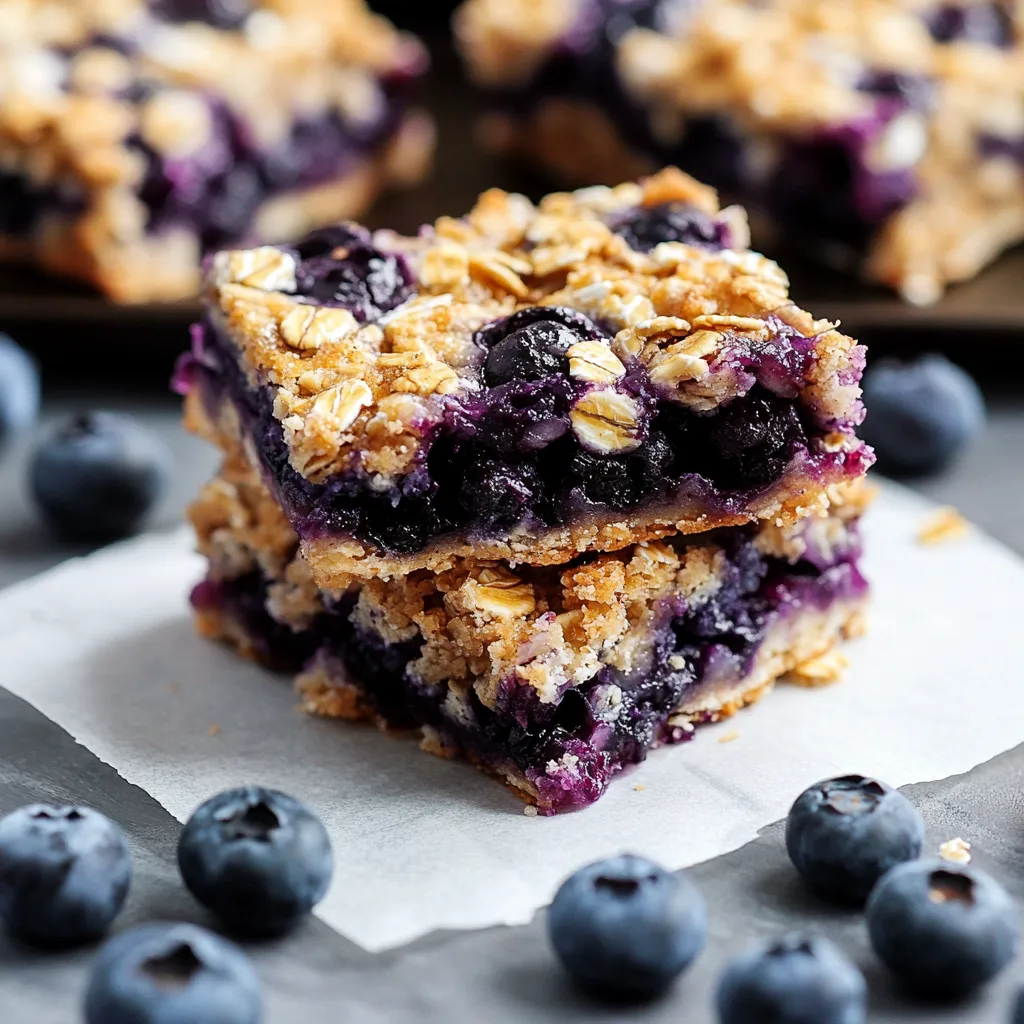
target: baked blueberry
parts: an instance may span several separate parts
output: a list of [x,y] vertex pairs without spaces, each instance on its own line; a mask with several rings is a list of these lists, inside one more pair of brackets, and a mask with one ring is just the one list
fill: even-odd
[[87,941],[101,935],[119,913],[127,895],[132,875],[131,856],[123,833],[116,824],[98,812],[87,807],[34,804],[16,810],[0,820],[0,916],[9,932],[20,939],[37,944],[67,945]]
[[552,320],[536,320],[509,334],[489,350],[484,366],[484,378],[489,387],[494,387],[514,381],[531,381],[566,372],[568,368],[566,353],[570,347],[581,340],[569,327]]
[[413,294],[413,278],[405,259],[399,254],[382,252],[373,245],[369,232],[357,225],[341,224],[314,232],[296,246],[301,259],[296,275],[298,293],[321,304],[346,307],[359,322],[371,322],[398,306]]
[[935,472],[949,465],[967,444],[982,431],[985,421],[984,401],[978,385],[966,372],[941,355],[932,354],[911,362],[884,360],[870,366],[864,376],[864,399],[867,415],[861,431],[864,440],[875,448],[879,469],[895,475],[915,475]]
[[967,42],[1002,48],[1012,46],[1014,39],[1013,18],[1008,5],[998,2],[968,2],[944,4],[934,9],[926,19],[931,34],[937,41],[945,43],[958,42]]
[[896,865],[919,857],[923,847],[925,829],[921,815],[905,796],[882,782],[856,774],[823,781],[809,788],[796,800],[789,813],[786,826],[786,845],[791,860],[804,879],[821,896],[839,902],[858,904],[865,901],[879,878]]
[[725,248],[725,226],[697,208],[678,202],[639,208],[627,219],[619,223],[615,229],[635,251],[650,252],[659,244],[666,242],[677,242],[715,250]]
[[188,820],[178,840],[178,863],[184,882],[195,897],[230,927],[250,933],[278,934],[292,927],[325,896],[333,870],[333,857],[329,837],[320,819],[306,806],[286,794],[259,787],[241,787],[218,794],[199,807]]
[[16,435],[30,428],[37,418],[40,401],[40,382],[38,368],[32,357],[8,336],[0,333],[0,447]]
[[706,940],[707,916],[704,898],[684,875],[670,873],[647,859],[632,855],[623,855],[582,867],[561,885],[547,914],[548,929],[553,948],[567,971],[579,982],[592,989],[636,996],[651,996],[665,989],[698,955]]
[[485,456],[469,463],[460,487],[460,503],[473,515],[486,522],[492,522],[504,519],[514,521],[527,511],[542,486],[535,467],[528,463],[511,464]]
[[595,340],[608,336],[586,315],[570,307],[558,306],[536,306],[523,309],[487,324],[475,332],[473,337],[475,344],[488,351],[505,338],[523,328],[541,321],[559,324],[573,332],[576,341],[585,340]]
[[249,0],[152,0],[151,6],[158,16],[174,22],[196,21],[205,23],[221,29],[233,29],[239,27],[253,10]]
[[862,974],[838,948],[824,938],[793,935],[757,946],[730,962],[718,985],[716,1003],[720,1024],[862,1024],[866,1019],[867,988]]
[[90,975],[84,1003],[84,1024],[257,1024],[261,1019],[261,995],[258,977],[248,957],[232,943],[198,926],[181,923],[150,923],[122,933],[106,942],[97,956]]
[[869,937],[877,955],[894,974],[912,990],[929,997],[961,997],[973,991],[998,974],[1015,956],[1021,940],[1017,912],[1005,890],[993,878],[974,868],[936,859],[907,863],[894,868],[879,883],[867,903],[866,916]]
[[571,479],[589,502],[605,505],[612,508],[624,508],[632,504],[637,496],[635,485],[630,472],[630,463],[626,459],[594,455],[579,449],[572,457],[568,468]]
[[111,540],[135,532],[166,487],[170,458],[164,446],[129,415],[105,412],[87,412],[62,420],[46,435],[30,459],[30,483],[32,495],[52,529],[61,536],[77,540]]

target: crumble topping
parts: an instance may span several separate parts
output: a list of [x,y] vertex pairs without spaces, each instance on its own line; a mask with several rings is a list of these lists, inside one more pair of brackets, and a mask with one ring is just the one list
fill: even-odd
[[[610,225],[617,213],[677,201],[713,217],[720,213],[714,192],[671,167],[639,183],[548,195],[536,207],[523,197],[491,189],[461,221],[444,216],[414,239],[379,231],[373,240],[379,251],[402,254],[419,284],[419,293],[374,321],[361,324],[348,310],[317,305],[294,291],[295,256],[283,249],[276,258],[268,248],[219,254],[207,281],[212,319],[234,343],[251,383],[275,388],[275,414],[283,423],[293,468],[319,483],[357,458],[368,473],[379,477],[382,489],[414,466],[422,437],[443,417],[447,398],[480,391],[479,370],[485,354],[472,338],[481,326],[529,306],[567,306],[617,330],[612,342],[584,341],[570,352],[570,377],[594,384],[572,411],[572,427],[585,445],[597,452],[626,452],[637,444],[638,410],[634,399],[615,388],[630,361],[639,360],[665,397],[695,410],[710,410],[744,390],[738,368],[745,354],[771,346],[781,330],[810,339],[813,349],[802,397],[825,420],[855,418],[859,392],[853,371],[861,349],[826,320],[816,320],[789,300],[787,277],[775,263],[756,253],[735,249],[716,251],[680,243],[662,243],[648,253],[635,251]],[[742,225],[742,213],[731,211],[729,224]],[[737,228],[737,245],[746,246],[746,234]]]
[[958,837],[942,843],[939,848],[938,853],[939,857],[950,862],[961,864],[968,864],[971,860],[971,843]]
[[970,531],[970,523],[960,512],[951,506],[944,506],[931,513],[921,525],[917,534],[918,543],[929,546],[950,542],[963,538]]

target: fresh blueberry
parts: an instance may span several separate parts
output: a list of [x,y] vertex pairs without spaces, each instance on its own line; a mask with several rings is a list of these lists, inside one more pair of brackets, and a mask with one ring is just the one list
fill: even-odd
[[862,437],[875,448],[880,470],[899,475],[927,474],[945,468],[984,427],[985,409],[983,397],[975,381],[963,370],[941,355],[933,354],[905,363],[887,359],[869,366],[862,382],[867,416],[861,430]]
[[790,810],[786,827],[786,844],[791,861],[810,886],[823,897],[843,903],[859,904],[865,901],[879,878],[896,865],[919,857],[923,847],[925,829],[921,815],[905,796],[882,782],[857,775],[849,775],[820,782],[803,792]]
[[67,945],[87,941],[102,934],[122,909],[132,877],[131,856],[121,828],[100,813],[87,807],[35,804],[18,809],[0,820],[0,917],[11,934],[23,940],[39,944]]
[[484,367],[484,379],[488,386],[494,387],[514,381],[531,381],[566,372],[568,368],[567,350],[580,340],[574,332],[560,323],[549,320],[539,320],[518,329],[494,345],[488,353]]
[[1024,1024],[1024,989],[1018,993],[1013,1009],[1013,1013],[1010,1024]]
[[870,941],[881,960],[908,987],[924,996],[956,998],[966,995],[997,975],[1016,955],[1021,937],[1016,909],[1004,889],[992,877],[969,867],[935,859],[904,864],[892,869],[876,886],[867,904],[866,919]]
[[720,1024],[862,1024],[866,1019],[867,988],[863,976],[839,949],[825,939],[795,935],[759,945],[732,961],[722,976],[717,990],[716,1003]]
[[79,540],[110,540],[135,532],[166,486],[170,457],[163,445],[129,416],[115,413],[91,412],[69,417],[52,429],[34,453],[30,466],[30,488],[49,525],[61,536]]
[[615,228],[631,248],[640,252],[649,252],[663,242],[677,242],[714,250],[726,248],[726,227],[699,209],[682,203],[673,202],[640,208]]
[[329,837],[320,819],[302,803],[282,793],[258,787],[243,787],[219,793],[199,807],[186,824],[179,838],[178,861],[183,880],[194,896],[230,927],[251,933],[278,934],[293,926],[319,902],[327,891],[334,865]]
[[151,923],[123,932],[105,943],[96,958],[89,979],[84,1002],[84,1024],[258,1024],[261,1020],[261,997],[259,979],[248,957],[234,944],[198,926],[182,923]]
[[40,400],[40,382],[38,369],[34,360],[7,335],[0,334],[0,447],[16,435],[23,432],[33,425],[38,415]]
[[502,340],[525,327],[541,321],[552,322],[568,328],[576,336],[575,340],[597,340],[608,336],[586,315],[569,307],[555,306],[526,307],[510,315],[487,324],[474,333],[474,342],[488,352]]
[[707,916],[704,898],[686,876],[673,874],[640,856],[623,855],[581,868],[561,885],[548,912],[548,931],[554,950],[569,973],[587,987],[626,995],[651,996],[665,989],[698,955],[706,940]]
[[301,261],[297,273],[297,292],[319,303],[346,307],[360,323],[373,321],[408,299],[413,293],[413,277],[404,256],[382,252],[373,245],[369,231],[355,224],[341,224],[314,232],[296,246]]

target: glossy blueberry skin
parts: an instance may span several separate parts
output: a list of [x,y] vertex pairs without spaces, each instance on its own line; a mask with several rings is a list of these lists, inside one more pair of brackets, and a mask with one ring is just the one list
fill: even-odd
[[822,938],[795,935],[756,946],[731,962],[720,980],[716,996],[719,1024],[862,1024],[866,1019],[867,986],[858,968],[833,944]]
[[1017,996],[1013,1006],[1012,1016],[1010,1019],[1010,1024],[1024,1024],[1024,989]]
[[153,923],[125,931],[105,943],[94,962],[84,1001],[84,1024],[258,1024],[262,1017],[259,977],[246,955],[234,944],[198,926],[181,923]]
[[38,416],[41,389],[38,367],[30,355],[6,335],[0,333],[0,448],[17,435],[26,431],[34,424]]
[[17,809],[0,820],[0,916],[10,934],[24,941],[42,945],[69,945],[89,941],[104,933],[124,905],[132,877],[131,856],[122,830],[113,822],[92,808],[35,804]]
[[1007,893],[995,880],[977,869],[936,859],[901,864],[886,875],[871,894],[865,913],[870,940],[879,958],[909,988],[923,996],[953,998],[964,996],[993,978],[1015,957],[1021,939],[1017,912]]
[[106,412],[89,412],[71,416],[55,426],[43,439],[30,462],[30,485],[34,497],[50,527],[61,537],[84,541],[104,541],[135,533],[166,487],[171,457],[163,445],[129,415]]
[[178,862],[182,878],[192,894],[230,928],[253,934],[281,934],[310,912],[326,893],[333,870],[333,857],[329,837],[320,819],[302,803],[283,793],[259,787],[241,787],[218,794],[196,809],[179,837]]
[[567,350],[581,339],[571,329],[555,321],[538,320],[511,333],[491,348],[484,364],[484,378],[488,386],[495,387],[515,380],[528,381],[539,380],[552,375],[566,372],[568,368]]
[[561,885],[547,914],[549,938],[564,967],[578,982],[591,989],[627,996],[648,997],[663,991],[697,956],[706,942],[707,908],[699,891],[685,876],[672,874],[651,861],[632,855],[623,855],[583,867]]
[[971,440],[982,432],[986,417],[984,401],[978,385],[966,372],[941,355],[934,354],[909,362],[885,360],[869,366],[863,379],[864,399],[867,415],[860,432],[864,440],[875,448],[880,470],[894,475],[913,476],[937,472],[950,464]]
[[726,227],[695,207],[680,203],[665,203],[653,206],[639,208],[614,227],[632,249],[641,252],[651,252],[659,243],[676,242],[713,250],[720,250],[726,247]]
[[800,795],[789,812],[786,827],[786,845],[791,861],[805,880],[819,895],[836,902],[858,905],[865,901],[879,878],[896,865],[920,857],[923,848],[925,829],[920,813],[902,794],[880,781],[854,775],[819,782]]

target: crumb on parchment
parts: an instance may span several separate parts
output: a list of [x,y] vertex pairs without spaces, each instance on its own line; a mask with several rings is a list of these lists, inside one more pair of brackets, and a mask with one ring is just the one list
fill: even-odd
[[730,743],[738,739],[740,735],[738,731],[732,730],[718,737],[717,742],[721,744]]
[[526,816],[533,817],[538,815],[538,810],[536,806],[532,804],[526,804],[523,809],[523,814]]
[[968,533],[971,524],[958,510],[951,506],[945,506],[933,512],[922,524],[917,534],[917,542],[923,545],[934,545],[960,539]]
[[797,666],[788,676],[788,680],[802,687],[811,688],[828,685],[840,680],[849,666],[849,659],[842,651],[831,650]]
[[208,733],[210,736],[214,736],[218,735],[221,731],[221,727],[217,723],[213,723],[209,726]]
[[635,791],[642,791],[646,788],[643,784],[638,784],[633,787]]
[[971,859],[971,843],[959,837],[941,843],[938,851],[940,858],[954,863],[965,864],[969,863]]

